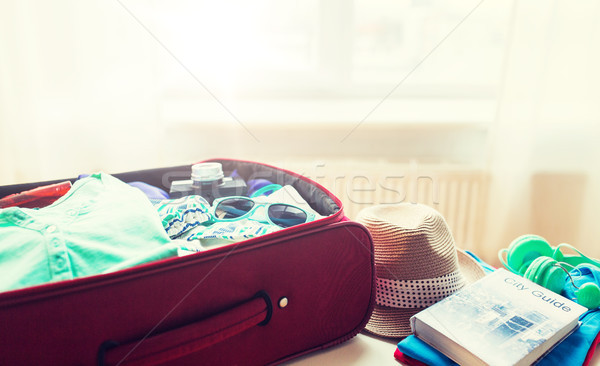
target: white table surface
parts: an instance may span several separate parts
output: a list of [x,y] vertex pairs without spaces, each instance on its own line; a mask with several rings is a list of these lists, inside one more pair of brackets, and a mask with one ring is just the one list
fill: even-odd
[[[316,365],[354,365],[365,366],[369,365],[386,366],[398,366],[403,365],[394,358],[394,352],[398,341],[391,340],[361,333],[348,341],[330,348],[309,354],[285,363],[285,365],[303,366]],[[600,349],[597,348],[589,365],[600,366]]]
[[343,343],[321,351],[317,351],[285,363],[285,365],[305,366],[312,365],[358,365],[397,366],[401,365],[394,357],[394,352],[396,348],[397,340],[381,338],[366,334],[360,333],[359,335]]

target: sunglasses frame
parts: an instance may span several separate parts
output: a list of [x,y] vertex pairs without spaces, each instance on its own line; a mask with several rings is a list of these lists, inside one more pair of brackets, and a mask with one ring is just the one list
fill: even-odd
[[[288,203],[266,203],[256,202],[252,197],[240,196],[228,196],[226,197],[221,197],[214,200],[211,208],[210,209],[210,213],[213,219],[218,222],[232,222],[241,220],[249,216],[260,207],[265,207],[266,212],[265,216],[269,223],[282,228],[292,227],[297,225],[287,226],[282,226],[272,221],[269,215],[269,208],[272,206],[288,206],[302,211],[306,216],[305,221],[299,225],[309,222],[314,221],[315,217],[313,213],[308,212],[302,208]],[[222,202],[229,200],[230,199],[240,199],[252,202],[253,204],[252,208],[247,212],[239,217],[228,219],[222,219],[217,217],[216,212],[217,209]]]

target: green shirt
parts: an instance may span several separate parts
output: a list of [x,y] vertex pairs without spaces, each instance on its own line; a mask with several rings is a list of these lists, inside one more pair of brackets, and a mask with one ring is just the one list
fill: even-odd
[[109,175],[100,173],[77,181],[67,194],[48,207],[38,209],[14,208],[0,209],[0,292],[44,283],[109,272],[147,262],[177,255],[177,246],[173,244],[163,228],[160,218],[150,202],[142,192]]

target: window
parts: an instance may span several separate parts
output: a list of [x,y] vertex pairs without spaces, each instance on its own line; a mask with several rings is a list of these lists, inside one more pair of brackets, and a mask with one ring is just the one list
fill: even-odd
[[162,113],[166,121],[213,122],[231,118],[231,113],[248,123],[281,123],[322,122],[356,124],[375,108],[370,118],[379,122],[487,122],[493,115],[507,36],[509,3],[496,1],[452,3],[432,0],[404,0],[307,1],[273,0],[181,1],[158,1],[156,15],[157,35],[176,59],[164,56],[161,68],[161,81],[164,94]]

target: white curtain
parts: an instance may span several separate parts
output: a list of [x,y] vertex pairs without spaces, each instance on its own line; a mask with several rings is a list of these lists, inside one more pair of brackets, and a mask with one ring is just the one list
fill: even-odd
[[122,170],[161,165],[163,160],[160,145],[163,128],[158,121],[156,77],[156,42],[120,7],[118,2],[61,0],[57,1],[3,0],[0,4],[0,184],[68,177],[91,171],[109,169],[114,172]]
[[589,0],[575,3],[562,1],[517,1],[512,15],[511,36],[508,47],[503,82],[496,121],[491,136],[488,168],[492,174],[492,184],[489,197],[484,241],[488,250],[482,255],[495,262],[495,253],[520,235],[530,233],[544,236],[553,245],[568,241],[590,256],[600,257],[600,227],[598,223],[600,203],[600,29],[597,19],[600,15],[600,2]]

